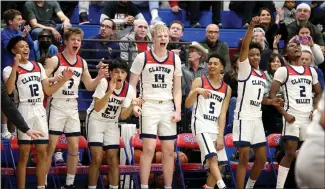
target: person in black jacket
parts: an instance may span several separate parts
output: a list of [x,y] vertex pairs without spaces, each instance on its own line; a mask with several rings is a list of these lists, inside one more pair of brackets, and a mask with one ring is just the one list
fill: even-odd
[[7,117],[21,132],[25,133],[33,139],[33,140],[39,137],[44,137],[44,135],[42,132],[34,130],[28,127],[28,126],[24,119],[14,104],[11,100],[7,93],[7,90],[3,83],[1,81],[1,100],[2,98],[1,105],[1,110]]

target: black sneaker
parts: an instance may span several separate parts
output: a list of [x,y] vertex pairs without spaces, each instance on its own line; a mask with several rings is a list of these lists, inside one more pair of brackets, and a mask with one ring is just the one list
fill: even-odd
[[83,12],[79,14],[79,22],[80,20],[79,25],[88,24],[89,24],[88,17],[88,16],[86,12]]
[[60,188],[62,189],[68,189],[75,188],[75,186],[73,185],[68,185],[70,186],[65,185]]

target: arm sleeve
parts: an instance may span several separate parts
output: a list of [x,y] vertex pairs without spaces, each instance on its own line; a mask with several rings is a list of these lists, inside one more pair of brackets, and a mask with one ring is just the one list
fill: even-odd
[[93,98],[101,98],[105,95],[108,85],[108,83],[106,79],[104,77],[97,86],[93,95]]
[[132,102],[133,98],[134,95],[135,97],[134,91],[135,91],[131,85],[129,85],[129,87],[127,95],[122,104],[122,107],[129,107]]
[[28,21],[34,19],[36,19],[36,16],[33,11],[31,4],[35,2],[29,1],[28,0],[25,4],[24,9],[25,7],[25,11],[24,14],[25,12],[25,17],[26,17]]
[[12,67],[10,66],[8,66],[4,68],[3,73],[3,80],[5,83],[8,79],[11,73],[12,69]]
[[128,1],[129,5],[129,8],[128,6],[130,13],[129,11],[129,15],[136,17],[138,14],[141,14],[139,10],[136,6],[132,1]]
[[316,66],[317,65],[318,65],[324,62],[324,56],[321,49],[319,45],[315,44],[313,45],[315,46],[311,47],[312,52],[314,57],[313,60]]
[[133,60],[132,66],[130,70],[130,72],[134,73],[135,74],[140,75],[142,71],[144,64],[145,53],[143,52],[139,54],[138,54],[134,61]]
[[246,59],[242,62],[239,62],[238,65],[238,80],[245,80],[249,77],[251,70],[252,69],[250,64],[248,58]]
[[18,129],[24,133],[25,133],[30,129],[22,116],[16,107],[7,94],[7,91],[3,83],[1,81],[1,108],[2,112],[6,115],[9,120],[13,122],[13,123]]
[[311,67],[310,69],[311,69],[312,78],[313,80],[312,84],[314,85],[318,83],[319,82],[318,79],[318,75],[315,69],[316,68]]
[[61,11],[62,11],[60,6],[58,2],[54,1],[52,3],[51,1],[55,14]]
[[178,55],[175,54],[175,69],[174,76],[182,76],[181,61]]
[[286,81],[287,77],[287,71],[285,67],[281,67],[277,69],[274,75],[273,81],[274,80],[275,80],[281,83],[282,84]]
[[41,74],[41,81],[48,78],[46,74],[45,70],[42,64],[38,63],[40,68]]

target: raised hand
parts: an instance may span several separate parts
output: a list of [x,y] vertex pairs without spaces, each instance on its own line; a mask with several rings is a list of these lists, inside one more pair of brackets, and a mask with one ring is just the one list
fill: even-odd
[[259,24],[260,24],[261,21],[259,16],[254,16],[256,17],[253,17],[250,23],[250,25],[254,27],[255,26]]
[[24,29],[22,33],[22,37],[26,37],[31,30],[31,27],[29,25],[26,25],[25,24]]
[[278,34],[274,36],[273,46],[276,47],[277,47],[278,44],[281,39],[282,36],[279,34]]
[[101,79],[109,76],[108,69],[107,67],[101,67],[98,72],[97,78]]
[[17,68],[21,60],[21,55],[20,54],[16,54],[14,58],[14,60],[13,67],[16,68]]
[[115,90],[117,82],[117,77],[113,77],[113,79],[112,77],[109,83],[109,91],[113,92]]

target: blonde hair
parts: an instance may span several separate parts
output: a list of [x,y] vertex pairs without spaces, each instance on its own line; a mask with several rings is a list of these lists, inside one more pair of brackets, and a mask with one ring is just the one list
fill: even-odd
[[67,29],[64,33],[64,40],[69,40],[69,38],[73,35],[80,35],[81,37],[81,39],[83,39],[84,33],[80,28],[76,27],[71,27]]
[[156,35],[157,34],[163,32],[167,33],[168,34],[169,34],[169,30],[168,27],[164,24],[154,24],[156,25],[152,25],[151,28],[151,35],[153,39]]

